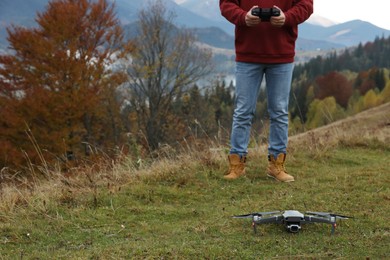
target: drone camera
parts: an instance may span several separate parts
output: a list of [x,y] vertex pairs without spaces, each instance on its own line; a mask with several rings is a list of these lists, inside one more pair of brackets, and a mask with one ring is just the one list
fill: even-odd
[[288,231],[292,233],[298,233],[301,228],[301,226],[297,224],[290,224],[286,226]]

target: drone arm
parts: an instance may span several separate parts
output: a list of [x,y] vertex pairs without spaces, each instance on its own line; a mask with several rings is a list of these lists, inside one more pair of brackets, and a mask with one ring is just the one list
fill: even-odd
[[279,215],[275,216],[273,216],[262,218],[257,219],[257,220],[255,219],[254,218],[253,223],[258,224],[263,224],[274,223],[278,224],[283,222],[283,216]]
[[331,234],[333,235],[335,231],[336,227],[336,217],[330,216],[326,218],[317,216],[305,216],[305,222],[310,223],[325,223],[330,224],[332,225]]
[[255,234],[256,233],[257,233],[256,225],[260,224],[275,223],[282,223],[282,220],[283,218],[280,214],[279,216],[275,216],[263,218],[259,217],[260,218],[253,218],[252,225]]
[[342,215],[341,214],[337,214],[325,212],[313,212],[309,211],[305,213],[312,216],[325,217],[336,217],[336,219],[347,219],[352,218],[354,217]]
[[327,217],[327,218],[315,216],[306,216],[304,217],[305,223],[322,223],[335,224],[336,222],[336,218],[332,217]]

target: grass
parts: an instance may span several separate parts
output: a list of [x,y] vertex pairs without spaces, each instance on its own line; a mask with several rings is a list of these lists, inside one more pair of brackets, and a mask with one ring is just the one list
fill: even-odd
[[[49,181],[36,181],[25,189],[17,186],[3,185],[0,191],[0,259],[328,259],[390,259],[390,228],[389,224],[390,206],[390,183],[389,166],[390,150],[388,130],[389,124],[388,112],[384,117],[379,117],[384,132],[375,125],[375,135],[365,135],[358,131],[347,138],[347,130],[341,128],[308,133],[292,140],[288,156],[287,169],[297,180],[292,183],[278,183],[265,177],[266,159],[264,147],[254,147],[249,154],[246,177],[233,181],[227,181],[222,178],[227,166],[225,148],[199,152],[188,152],[176,158],[145,163],[142,167],[132,161],[112,164],[105,170],[90,168],[80,170],[69,179],[54,173]],[[303,211],[325,211],[349,215],[355,218],[340,221],[335,234],[331,236],[331,225],[321,224],[305,225],[297,235],[286,232],[283,226],[272,224],[259,226],[255,235],[249,219],[231,219],[232,215],[263,211],[289,209]],[[351,128],[356,129],[351,123],[339,124]]]
[[[277,183],[264,176],[265,162],[254,157],[248,164],[247,177],[231,182],[221,179],[224,172],[222,163],[206,166],[200,164],[182,165],[167,172],[134,176],[126,185],[115,187],[115,191],[101,184],[97,190],[65,195],[68,191],[62,191],[63,195],[55,199],[29,198],[29,203],[20,203],[8,214],[0,213],[0,259],[192,259],[262,259],[339,258],[343,259],[360,258],[382,259],[389,257],[390,229],[388,222],[390,210],[390,178],[388,173],[390,150],[386,145],[378,149],[377,145],[361,147],[340,146],[327,150],[320,159],[311,159],[318,156],[309,151],[292,152],[289,157],[288,169],[298,181],[288,184]],[[354,216],[354,219],[341,221],[335,235],[330,235],[330,226],[321,224],[305,225],[299,234],[288,234],[281,225],[260,225],[257,234],[253,233],[249,219],[231,219],[232,215],[259,211],[278,210],[295,209],[302,211],[329,211]]]

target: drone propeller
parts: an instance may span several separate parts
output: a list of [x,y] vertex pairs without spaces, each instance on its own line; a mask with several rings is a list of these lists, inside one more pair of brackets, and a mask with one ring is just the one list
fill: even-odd
[[345,219],[354,218],[352,216],[348,216],[337,214],[332,214],[330,215],[339,219]]
[[254,216],[258,216],[260,217],[266,215],[270,215],[274,214],[281,213],[280,211],[275,211],[271,212],[258,212],[246,214],[240,215],[236,215],[232,217],[235,218],[253,218]]
[[346,219],[353,218],[353,217],[337,214],[325,212],[309,212],[311,211],[305,213],[309,214],[323,217],[335,217],[339,219]]

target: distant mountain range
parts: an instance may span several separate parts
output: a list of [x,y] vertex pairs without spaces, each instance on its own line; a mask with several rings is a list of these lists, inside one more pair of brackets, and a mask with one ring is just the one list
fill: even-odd
[[[299,38],[297,44],[297,50],[333,49],[353,46],[373,40],[377,37],[386,37],[390,36],[390,31],[376,26],[370,23],[359,20],[355,20],[344,23],[338,24],[326,18],[318,16],[314,13],[308,21],[299,26]],[[211,20],[217,23],[222,23],[224,26],[213,25],[232,35],[234,30],[232,25],[227,22],[220,14],[219,7],[219,0],[206,0],[202,1],[196,0],[174,0],[180,6],[188,9],[205,19]],[[221,43],[221,32],[216,31],[208,35],[208,39],[205,38],[205,30],[201,29],[199,30],[202,41],[211,41],[221,44],[217,47],[223,47],[227,43]],[[210,39],[214,33],[216,39]],[[206,29],[207,32],[211,29]]]
[[[322,50],[341,48],[353,46],[369,41],[373,41],[376,37],[386,37],[390,36],[390,31],[376,26],[370,23],[359,20],[350,21],[345,23],[336,24],[324,18],[314,16],[299,26],[299,38],[297,44],[297,50],[311,50],[324,49]],[[221,16],[218,4],[219,0],[163,0],[166,7],[174,12],[177,16],[173,21],[180,27],[193,28],[194,32],[200,41],[214,47],[232,49],[234,42],[233,35],[234,31],[234,27]],[[6,40],[6,32],[5,28],[12,24],[24,26],[36,26],[35,19],[37,12],[43,12],[49,0],[0,0],[0,48],[5,48],[8,44]],[[107,0],[115,4],[118,17],[123,25],[130,25],[138,20],[138,11],[146,8],[149,1],[141,0]]]

